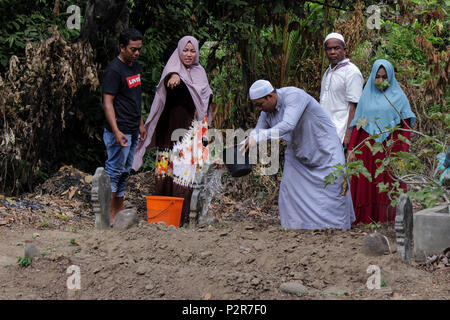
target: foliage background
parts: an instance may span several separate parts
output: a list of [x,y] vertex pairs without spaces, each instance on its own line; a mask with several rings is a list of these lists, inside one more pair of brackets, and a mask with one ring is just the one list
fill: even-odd
[[[232,0],[205,1],[177,0],[157,1],[128,0],[129,26],[137,28],[145,34],[144,49],[140,60],[143,66],[144,117],[147,116],[162,69],[182,36],[190,34],[198,38],[202,47],[201,62],[207,71],[214,94],[215,111],[214,126],[218,128],[250,128],[255,125],[258,113],[249,102],[247,92],[252,81],[265,77],[278,87],[290,85],[300,87],[318,99],[322,74],[328,66],[322,44],[326,34],[332,31],[341,31],[347,40],[348,46],[347,54],[367,78],[374,60],[385,57],[396,67],[396,76],[411,102],[418,119],[416,130],[438,138],[445,144],[437,146],[413,136],[412,151],[424,161],[426,174],[436,177],[434,154],[448,145],[449,59],[449,21],[447,15],[449,1],[436,0],[362,1],[334,1],[330,0],[302,1],[278,0],[274,1]],[[58,145],[64,146],[56,158],[54,154],[41,154],[38,159],[27,158],[30,163],[41,162],[40,166],[29,166],[37,169],[22,176],[0,175],[11,181],[2,181],[0,192],[29,192],[64,163],[92,173],[96,167],[104,165],[105,153],[101,138],[104,118],[101,103],[101,93],[98,86],[87,94],[88,99],[71,101],[83,116],[78,118],[66,112],[62,121],[77,123],[64,129],[65,133],[54,138],[62,139]],[[73,4],[80,6],[84,15],[85,9],[91,2],[87,0],[0,0],[0,16],[2,23],[0,34],[0,73],[6,85],[10,59],[14,54],[22,64],[26,61],[25,50],[28,41],[35,46],[42,40],[52,36],[48,29],[56,25],[63,39],[70,43],[79,41],[79,31],[66,29],[67,7]],[[365,11],[372,3],[381,6],[381,29],[368,29],[366,23],[370,15]],[[0,127],[3,146],[6,134],[6,120]],[[148,155],[144,170],[152,168],[152,157]],[[4,102],[2,106],[4,114],[13,107]],[[108,59],[114,57],[118,51],[109,50]],[[10,159],[10,168],[19,164]]]

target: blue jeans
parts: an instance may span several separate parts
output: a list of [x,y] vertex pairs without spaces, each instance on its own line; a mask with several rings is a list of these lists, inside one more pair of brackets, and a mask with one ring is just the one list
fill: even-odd
[[105,165],[105,170],[109,177],[110,177],[111,191],[116,194],[116,198],[120,198],[124,197],[126,188],[126,182],[129,175],[130,174],[139,137],[138,133],[132,135],[130,134],[126,134],[128,141],[128,147],[122,147],[116,142],[114,134],[106,129],[105,128],[103,138],[107,151],[108,158]]

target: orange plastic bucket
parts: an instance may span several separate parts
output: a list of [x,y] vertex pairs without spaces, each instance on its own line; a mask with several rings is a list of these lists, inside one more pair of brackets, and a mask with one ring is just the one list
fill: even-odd
[[147,213],[148,223],[165,222],[167,226],[172,225],[178,228],[180,225],[181,214],[184,200],[183,198],[179,198],[162,196],[146,196],[147,206]]

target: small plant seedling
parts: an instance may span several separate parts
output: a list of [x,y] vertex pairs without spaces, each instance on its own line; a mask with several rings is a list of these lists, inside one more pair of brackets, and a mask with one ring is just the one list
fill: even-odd
[[56,218],[57,216],[58,218],[63,220],[67,222],[68,221],[71,219],[63,213],[61,214],[56,214]]
[[43,228],[47,228],[49,227],[49,223],[44,219],[43,220],[42,218],[40,227]]
[[379,222],[372,222],[369,224],[365,225],[364,229],[370,229],[372,231],[376,230],[381,228],[381,223]]
[[357,290],[356,288],[356,293],[359,294],[365,290],[362,288],[358,288]]
[[32,261],[32,258],[22,257],[20,258],[19,258],[17,262],[21,268],[22,267],[25,268],[31,265]]

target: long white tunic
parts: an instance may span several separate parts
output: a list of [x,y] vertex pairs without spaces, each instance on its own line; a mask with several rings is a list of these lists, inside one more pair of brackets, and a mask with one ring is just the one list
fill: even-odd
[[330,117],[337,129],[338,135],[342,143],[344,139],[348,122],[349,112],[349,102],[358,103],[358,102],[363,90],[364,79],[360,71],[357,66],[351,63],[349,59],[345,59],[332,68],[329,66],[323,76],[321,85],[320,104]]
[[355,219],[350,192],[345,196],[341,195],[342,191],[341,180],[324,188],[324,178],[334,170],[333,166],[339,163],[343,164],[345,159],[341,143],[337,135],[335,126],[316,100],[304,91],[294,87],[287,87],[276,90],[278,97],[276,109],[270,113],[262,112],[255,129],[251,134],[259,141],[280,135],[287,143],[283,176],[280,188],[279,205],[281,225],[286,228],[299,229],[321,229],[326,228],[349,229]]

